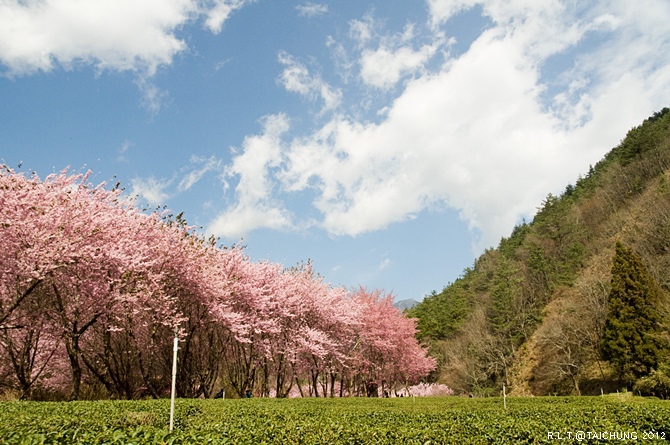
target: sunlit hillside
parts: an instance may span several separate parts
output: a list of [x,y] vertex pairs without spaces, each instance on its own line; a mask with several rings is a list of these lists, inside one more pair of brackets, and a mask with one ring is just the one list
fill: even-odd
[[[518,225],[510,236],[501,240],[497,248],[485,252],[456,281],[410,310],[411,316],[418,317],[421,340],[429,344],[433,355],[439,359],[439,369],[433,377],[463,393],[498,394],[504,383],[513,394],[596,394],[626,387],[637,392],[666,396],[670,385],[668,369],[668,299],[670,266],[670,110],[665,108],[628,132],[623,141],[594,166],[585,166],[585,174],[558,196],[548,195],[532,221]],[[643,349],[651,342],[661,344],[650,365],[629,379],[613,366],[617,359],[605,360],[602,345],[607,326],[613,262],[617,242],[632,252],[648,270],[652,282],[646,288],[660,286],[660,297],[653,303],[654,321],[648,328],[620,326],[620,333],[630,328],[634,334],[645,338],[636,349]],[[633,305],[625,308],[633,315],[638,309]]]

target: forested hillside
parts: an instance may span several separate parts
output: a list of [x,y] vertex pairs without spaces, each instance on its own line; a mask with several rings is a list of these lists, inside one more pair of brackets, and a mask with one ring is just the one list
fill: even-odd
[[518,225],[508,238],[503,238],[496,249],[487,250],[454,282],[410,310],[408,314],[419,319],[420,339],[430,345],[431,354],[438,359],[438,369],[432,377],[460,392],[482,395],[499,393],[504,383],[512,394],[582,394],[626,388],[642,393],[666,397],[670,388],[670,374],[668,362],[670,262],[670,110],[665,108],[628,132],[624,140],[559,196],[547,195],[532,222]]

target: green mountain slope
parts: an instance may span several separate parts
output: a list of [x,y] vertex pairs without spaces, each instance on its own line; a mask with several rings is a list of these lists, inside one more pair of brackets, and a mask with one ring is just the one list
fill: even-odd
[[[484,395],[499,393],[504,383],[513,394],[571,394],[598,393],[628,386],[633,390],[633,382],[626,382],[603,356],[601,343],[608,312],[613,260],[617,241],[639,255],[661,292],[661,297],[654,302],[658,315],[653,335],[659,338],[658,344],[666,345],[670,323],[668,297],[670,284],[670,109],[665,108],[628,132],[626,138],[573,185],[568,185],[561,196],[548,195],[532,222],[518,225],[509,237],[502,239],[498,247],[487,251],[453,283],[440,293],[427,296],[422,303],[409,310],[410,316],[417,317],[421,340],[427,343],[440,365],[433,377],[460,392]],[[661,347],[656,372],[637,383],[636,391],[648,384],[658,389],[664,385],[668,363],[667,347]]]

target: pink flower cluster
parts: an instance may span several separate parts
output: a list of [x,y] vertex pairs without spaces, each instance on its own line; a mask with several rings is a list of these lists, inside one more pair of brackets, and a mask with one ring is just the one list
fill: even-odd
[[449,396],[454,395],[454,391],[446,385],[437,383],[419,383],[398,391],[398,395],[402,395],[404,397],[409,397],[413,396],[418,397],[426,397]]
[[384,382],[390,387],[417,381],[435,367],[435,362],[415,340],[416,324],[392,307],[393,296],[380,290],[348,289],[330,286],[314,273],[310,263],[287,269],[278,264],[251,262],[239,246],[219,247],[213,239],[202,238],[178,216],[142,212],[116,190],[89,184],[87,175],[70,175],[65,171],[42,180],[35,175],[29,178],[4,167],[0,168],[0,322],[0,385],[14,387],[26,398],[36,390],[66,392],[78,399],[84,386],[118,398],[162,397],[169,388],[172,338],[176,328],[180,341],[177,391],[183,397],[211,396],[217,387],[226,386],[240,396],[248,394],[283,397],[294,394],[318,396],[360,394],[370,381]]

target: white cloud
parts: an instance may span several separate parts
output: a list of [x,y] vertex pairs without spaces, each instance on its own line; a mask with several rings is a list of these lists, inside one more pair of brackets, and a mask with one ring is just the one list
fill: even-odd
[[324,4],[314,3],[308,2],[308,3],[301,5],[296,6],[296,9],[301,16],[312,17],[322,15],[328,12],[328,5]]
[[[661,55],[670,53],[670,32],[663,24],[670,16],[664,0],[646,2],[645,13],[623,1],[615,2],[606,10],[599,6],[578,11],[558,1],[540,2],[491,0],[482,2],[429,1],[435,27],[464,8],[479,2],[494,24],[482,33],[461,57],[448,59],[437,72],[420,71],[388,107],[381,122],[371,123],[348,116],[336,116],[312,133],[283,144],[275,143],[273,171],[264,163],[249,168],[244,175],[262,178],[263,197],[272,183],[279,183],[285,192],[315,191],[314,207],[324,215],[320,225],[332,235],[357,235],[412,218],[426,208],[455,207],[477,237],[475,250],[496,244],[521,217],[530,218],[548,192],[558,193],[620,140],[626,130],[670,101],[670,63]],[[578,56],[554,80],[563,85],[552,99],[543,96],[548,89],[541,70],[548,58],[571,49]],[[283,86],[304,95],[315,94],[307,69],[289,58]],[[373,40],[373,23],[369,20],[351,22],[351,33],[362,49]],[[408,47],[413,33],[404,32],[405,43],[392,46],[391,56]],[[239,198],[255,190],[254,184],[244,185],[241,180],[236,191]],[[410,70],[426,62],[420,58],[420,62],[394,65]],[[380,76],[377,85],[386,87],[396,81],[396,76],[384,81]],[[591,42],[584,43],[591,33],[601,33]]]
[[[561,140],[552,143],[548,135],[554,136],[552,118],[541,113],[536,100],[536,73],[524,64],[522,56],[511,41],[496,40],[490,35],[450,69],[412,81],[391,107],[386,120],[380,124],[362,124],[346,119],[333,120],[319,132],[310,137],[294,141],[287,154],[287,167],[282,177],[285,187],[298,191],[317,183],[321,193],[314,205],[324,213],[323,226],[331,233],[353,235],[386,227],[389,223],[409,219],[425,208],[443,203],[459,208],[473,229],[485,229],[489,214],[510,213],[505,219],[513,224],[518,216],[518,208],[507,208],[509,201],[503,198],[516,192],[508,177],[519,178],[533,164],[539,180],[545,173],[540,173],[541,164],[553,162],[552,147]],[[532,197],[514,196],[521,206],[537,205],[538,189],[526,187],[527,192],[536,192]],[[547,189],[527,175],[524,181],[535,185],[544,193]],[[524,116],[537,116],[530,121]]]
[[157,86],[146,76],[141,75],[136,79],[135,83],[142,94],[141,105],[153,115],[157,115],[160,111],[164,104],[168,101],[169,95],[166,91],[162,90]]
[[432,25],[436,26],[447,21],[452,17],[459,13],[472,7],[481,2],[480,0],[427,0],[431,18]]
[[143,96],[142,104],[154,115],[159,112],[168,94],[160,89],[150,80],[159,68],[170,65],[177,54],[184,52],[187,48],[186,42],[177,36],[178,31],[201,16],[205,16],[205,26],[217,34],[232,12],[254,0],[6,0],[0,2],[0,73],[10,77],[30,75],[40,71],[49,72],[58,67],[69,70],[82,66],[91,66],[100,72],[108,70],[135,73],[136,83]]
[[211,233],[220,236],[231,239],[239,239],[243,237],[247,234],[257,229],[266,228],[276,230],[285,230],[290,229],[292,224],[290,216],[282,209],[262,204],[249,205],[244,203],[238,203],[238,204],[217,216],[207,229],[207,233]]
[[[421,45],[418,49],[415,49],[416,32],[414,24],[408,23],[401,32],[393,34],[382,34],[383,26],[369,13],[363,20],[353,20],[349,22],[349,35],[355,46],[360,51],[358,64],[360,65],[360,77],[364,84],[383,90],[390,90],[402,77],[420,72],[426,64],[446,42],[441,31],[430,36],[430,43]],[[335,56],[337,61],[346,60],[347,56],[343,49],[329,42],[330,46],[336,51]]]
[[214,71],[217,72],[224,68],[232,59],[233,58],[228,58],[230,59],[223,60],[216,63],[214,67]]
[[379,264],[378,269],[380,271],[381,271],[385,269],[391,265],[391,260],[388,258],[386,258],[382,260],[383,261]]
[[228,20],[233,12],[250,3],[252,3],[256,0],[210,0],[206,2],[207,6],[205,10],[206,18],[205,24],[213,33],[217,34],[221,32],[224,22]]
[[[130,197],[137,197],[154,207],[167,205],[169,200],[174,198],[183,193],[187,192],[200,181],[210,172],[215,172],[222,173],[224,167],[222,161],[214,156],[208,158],[196,156],[191,156],[189,165],[183,168],[169,179],[163,178],[159,179],[153,176],[146,178],[136,177],[130,181],[131,188],[130,193]],[[132,145],[129,141],[125,140],[119,150],[119,161],[126,162],[125,154]],[[179,177],[182,177],[179,181],[175,184]]]
[[166,191],[171,184],[172,180],[158,180],[153,177],[148,178],[135,178],[131,180],[131,187],[130,196],[138,196],[150,205],[155,207],[165,205],[170,196]]
[[366,84],[382,89],[390,89],[400,80],[403,75],[415,72],[422,67],[436,52],[439,46],[435,45],[425,45],[416,51],[410,46],[406,46],[396,49],[381,47],[373,51],[367,49],[363,51],[361,58],[361,77]]
[[135,71],[152,76],[160,66],[169,65],[174,56],[187,48],[186,43],[175,35],[177,30],[204,14],[206,27],[215,33],[219,33],[224,23],[234,11],[254,1],[249,0],[6,0],[0,3],[0,62],[6,69],[6,74],[14,76],[27,75],[39,71],[50,71],[57,65],[69,70],[78,64],[92,65],[100,70]]
[[139,2],[134,0],[64,0],[28,1],[10,0],[0,3],[0,61],[11,75],[25,75],[40,71],[50,71],[57,65],[69,69],[80,63],[94,66],[100,70],[141,71],[153,75],[159,66],[170,64],[174,55],[185,49],[187,45],[174,35],[175,30],[187,21],[196,10],[194,0],[148,0]]
[[208,172],[215,171],[222,169],[222,164],[221,160],[213,156],[208,158],[193,156],[190,160],[192,165],[191,170],[182,178],[177,187],[179,192],[187,191],[203,178]]
[[279,79],[282,85],[289,91],[298,93],[303,96],[314,100],[317,96],[324,102],[322,112],[334,109],[339,106],[342,98],[342,92],[338,89],[333,88],[318,75],[311,75],[307,67],[290,55],[285,52],[281,52],[278,58],[280,63],[284,65],[285,67]]
[[129,162],[129,161],[126,156],[126,152],[132,147],[132,143],[126,139],[126,140],[123,141],[121,145],[118,149],[118,154],[117,161],[122,162]]
[[[416,217],[424,209],[456,208],[477,238],[476,250],[496,244],[521,217],[531,218],[547,192],[559,192],[618,142],[629,128],[670,102],[670,29],[670,5],[664,0],[648,0],[643,7],[623,0],[587,6],[573,2],[513,0],[458,1],[428,0],[432,35],[427,38],[411,26],[392,36],[379,35],[379,26],[370,16],[348,23],[361,70],[359,80],[370,96],[378,89],[389,91],[407,78],[393,101],[385,104],[375,123],[343,112],[346,91],[326,83],[318,72],[284,51],[277,58],[284,68],[277,82],[285,89],[322,104],[322,111],[337,111],[320,128],[302,135],[290,135],[289,119],[281,114],[266,117],[262,134],[246,137],[240,151],[223,171],[224,180],[236,181],[233,204],[212,221],[209,232],[235,239],[259,227],[290,231],[300,224],[279,198],[292,193],[313,197],[312,206],[322,214],[320,226],[332,235],[357,235]],[[449,18],[478,4],[491,23],[459,57],[448,57],[442,66],[429,70],[429,63],[445,45]],[[133,190],[155,205],[166,202],[170,181],[133,180]],[[223,169],[214,158],[199,160],[178,184],[178,191],[188,190],[207,173]],[[335,63],[344,70],[343,84],[347,85],[353,59],[333,37],[328,43],[337,56]],[[556,72],[546,75],[544,68],[555,55],[566,59]],[[243,3],[227,2],[229,7]]]
[[376,23],[372,15],[368,14],[361,20],[354,19],[349,22],[349,36],[356,42],[358,47],[361,48],[365,47],[375,34]]
[[236,203],[218,216],[209,226],[208,232],[230,238],[238,238],[258,228],[271,228],[277,230],[286,230],[292,227],[291,218],[287,211],[273,199],[273,189],[275,185],[272,179],[272,172],[282,164],[282,148],[281,137],[289,129],[289,123],[285,115],[280,114],[266,117],[264,122],[263,134],[245,138],[242,153],[235,157],[233,163],[227,167],[225,173],[227,177],[238,177],[239,181],[235,189]]

